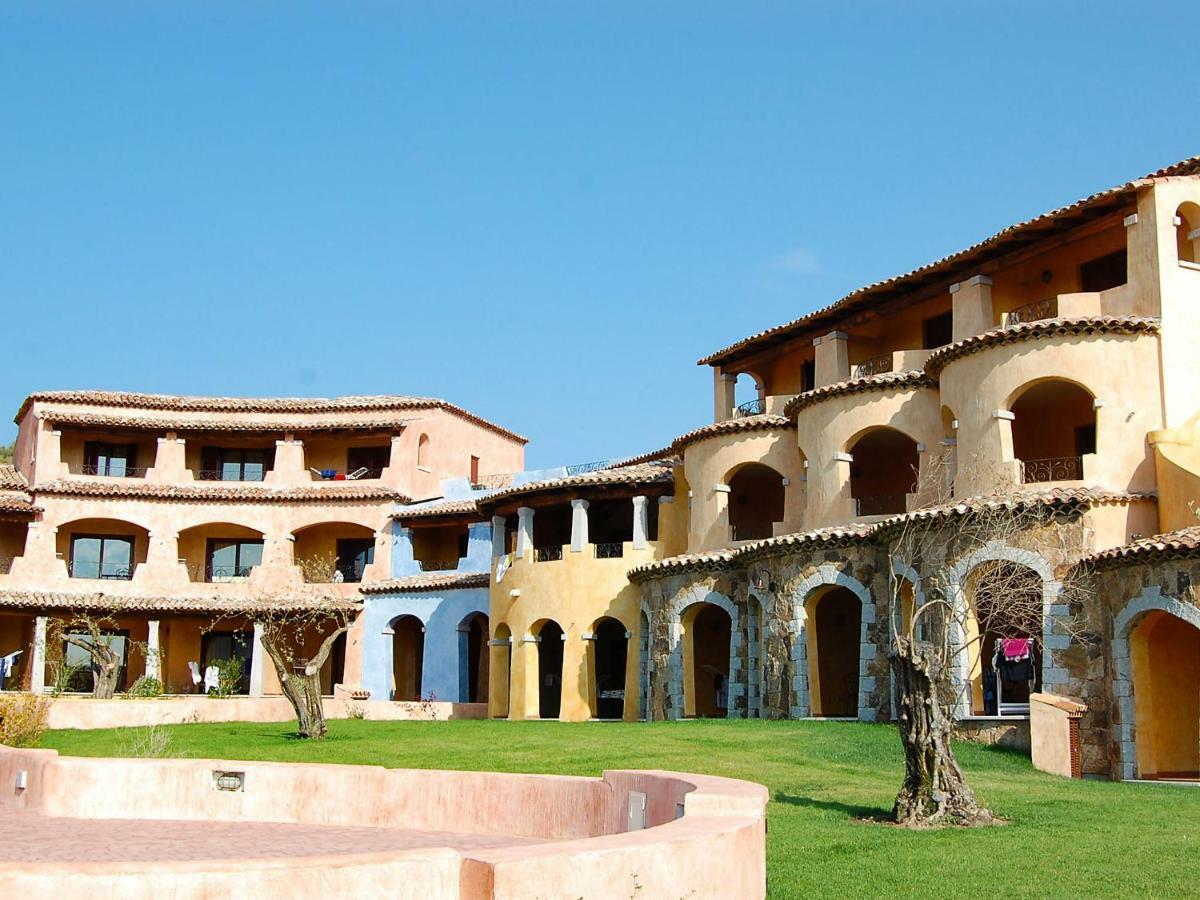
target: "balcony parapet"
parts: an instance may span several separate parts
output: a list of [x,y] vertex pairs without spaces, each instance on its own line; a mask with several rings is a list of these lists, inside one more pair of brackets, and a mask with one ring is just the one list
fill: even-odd
[[280,503],[318,502],[322,503],[384,501],[399,503],[410,503],[412,499],[386,486],[356,484],[352,482],[331,482],[321,486],[282,488],[265,487],[258,482],[213,482],[211,486],[181,486],[141,482],[137,479],[71,480],[63,479],[36,485],[30,489],[35,494],[40,494],[108,498],[154,499],[185,502]]
[[886,372],[861,378],[856,378],[818,388],[798,395],[786,405],[785,412],[793,421],[799,411],[829,399],[852,394],[936,386],[936,379],[919,370],[914,371]]
[[1160,328],[1159,319],[1147,317],[1098,317],[1060,318],[1025,322],[976,335],[934,351],[925,363],[924,372],[930,379],[937,379],[948,364],[957,359],[996,346],[1061,337],[1083,336],[1157,334]]

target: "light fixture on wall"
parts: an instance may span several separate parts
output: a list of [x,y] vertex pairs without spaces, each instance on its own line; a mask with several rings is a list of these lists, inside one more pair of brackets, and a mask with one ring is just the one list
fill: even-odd
[[213,774],[214,786],[217,790],[227,792],[241,792],[244,788],[244,772],[214,770]]

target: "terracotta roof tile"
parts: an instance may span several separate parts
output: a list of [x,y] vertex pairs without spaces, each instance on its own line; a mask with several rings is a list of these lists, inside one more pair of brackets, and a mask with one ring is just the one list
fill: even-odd
[[785,416],[770,414],[757,415],[734,418],[703,426],[686,433],[675,440],[670,449],[676,453],[681,453],[683,449],[691,444],[713,437],[736,433],[766,430],[786,430],[795,428],[795,423]]
[[287,503],[320,502],[330,503],[378,501],[409,502],[410,498],[388,487],[375,485],[358,485],[353,482],[339,482],[310,487],[282,488],[239,486],[214,482],[212,486],[180,486],[140,482],[134,478],[99,482],[63,480],[36,485],[32,489],[35,494],[99,497],[106,498],[134,498],[157,499],[180,502]]
[[301,598],[285,597],[272,598],[268,600],[206,596],[127,595],[98,592],[80,593],[0,590],[0,608],[83,610],[135,612],[167,611],[185,613],[226,613],[249,612],[256,610],[297,610],[322,609],[352,611],[362,608],[358,601],[332,596],[317,596]]
[[401,430],[410,420],[401,416],[362,418],[329,418],[309,421],[292,419],[257,420],[231,417],[185,418],[149,415],[110,415],[54,410],[48,410],[43,418],[56,424],[84,428],[189,432],[307,432],[349,430]]
[[969,269],[1000,253],[1004,244],[1055,225],[1057,220],[1070,220],[1081,213],[1118,207],[1120,203],[1132,199],[1135,192],[1159,178],[1200,175],[1200,155],[1160,169],[1143,177],[1097,193],[1068,205],[1006,228],[979,243],[905,273],[859,288],[832,304],[789,322],[754,334],[699,360],[700,365],[716,365],[753,352],[758,345],[776,340],[785,340],[815,326],[819,319],[831,319],[855,306],[867,305],[874,295],[891,292],[939,277],[949,280],[967,274]]
[[361,585],[361,594],[370,595],[388,593],[407,593],[440,590],[476,588],[487,588],[490,583],[490,573],[426,573],[385,581]]
[[1044,337],[1117,334],[1156,334],[1159,330],[1159,319],[1143,317],[1085,317],[1068,319],[1060,318],[1034,321],[989,331],[940,348],[932,353],[925,362],[925,374],[935,379],[950,362],[989,347],[1040,339]]
[[538,481],[498,491],[478,501],[481,511],[501,500],[551,491],[576,488],[627,485],[645,485],[674,483],[673,467],[660,463],[647,463],[619,468],[599,469],[581,474]]
[[694,572],[720,572],[735,568],[736,550],[716,550],[712,551],[674,556],[633,567],[628,574],[630,580],[637,583],[649,578]]
[[20,491],[26,490],[28,486],[25,476],[16,469],[14,465],[0,465],[0,490],[7,491],[15,490]]
[[417,506],[408,506],[398,509],[393,515],[394,520],[447,516],[475,516],[481,518],[476,499],[465,499],[434,502]]
[[17,491],[0,491],[0,513],[13,514],[27,514],[31,515],[39,511],[38,507],[34,506],[28,493]]
[[791,416],[808,407],[834,397],[876,391],[883,391],[914,387],[936,387],[936,381],[920,370],[903,372],[887,372],[860,378],[856,378],[821,387],[798,395],[788,402],[785,408],[785,414]]
[[1200,557],[1200,525],[1139,539],[1130,543],[1099,552],[1088,558],[1099,567],[1105,568],[1122,563],[1130,562],[1134,563],[1165,559],[1176,559]]
[[376,411],[394,411],[414,409],[441,409],[524,443],[527,439],[505,428],[446,401],[435,398],[384,395],[374,396],[350,396],[334,398],[277,398],[199,397],[94,390],[78,391],[37,391],[29,395],[22,404],[15,418],[18,424],[33,403],[72,404],[161,411],[246,413],[270,413],[321,414]]

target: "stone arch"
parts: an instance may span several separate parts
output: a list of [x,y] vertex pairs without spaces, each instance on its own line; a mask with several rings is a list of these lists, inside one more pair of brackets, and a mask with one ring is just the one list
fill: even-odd
[[877,657],[878,648],[870,636],[870,630],[876,619],[874,602],[868,588],[859,581],[827,562],[796,585],[792,592],[793,617],[788,626],[791,643],[791,657],[794,663],[793,690],[794,703],[790,714],[795,718],[808,718],[811,714],[811,697],[809,687],[807,637],[805,633],[808,616],[806,605],[812,594],[822,588],[839,587],[846,588],[858,598],[862,605],[860,632],[858,718],[862,721],[874,721],[876,717],[875,709],[870,705],[871,696],[876,688],[876,678],[867,674],[869,663]]
[[951,638],[959,647],[954,676],[958,693],[956,705],[959,717],[969,717],[971,713],[971,697],[967,683],[970,667],[969,648],[963,646],[965,638],[959,623],[967,611],[966,583],[971,573],[981,565],[992,562],[1008,562],[1030,569],[1040,577],[1042,584],[1043,627],[1041,645],[1041,668],[1042,690],[1049,694],[1066,687],[1067,677],[1065,669],[1053,665],[1057,652],[1068,648],[1070,635],[1055,633],[1053,628],[1056,618],[1067,618],[1069,611],[1066,606],[1057,604],[1063,585],[1055,578],[1053,566],[1039,553],[998,541],[992,541],[959,559],[947,573],[947,590],[957,613],[952,626]]
[[1136,627],[1149,613],[1162,612],[1179,619],[1200,630],[1200,608],[1163,594],[1160,586],[1147,586],[1136,596],[1130,599],[1114,620],[1113,638],[1110,645],[1113,665],[1113,689],[1117,706],[1117,723],[1116,732],[1120,754],[1120,774],[1123,779],[1135,779],[1138,775],[1136,733],[1136,712],[1133,687],[1133,667],[1130,640]]
[[668,677],[667,718],[678,719],[684,716],[685,706],[684,687],[683,616],[691,607],[706,604],[719,607],[729,615],[731,622],[729,662],[729,696],[727,717],[735,718],[743,716],[746,688],[741,664],[742,634],[740,612],[736,604],[719,592],[697,588],[678,595],[668,609]]

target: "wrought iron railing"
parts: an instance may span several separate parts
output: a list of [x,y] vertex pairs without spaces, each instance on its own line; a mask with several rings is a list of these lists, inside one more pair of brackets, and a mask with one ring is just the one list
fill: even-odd
[[219,566],[205,565],[204,570],[205,581],[218,583],[249,578],[255,566]]
[[761,398],[757,398],[738,405],[735,410],[735,418],[747,417],[762,414],[765,410],[765,401]]
[[1082,480],[1083,476],[1082,456],[1070,456],[1021,461],[1022,484],[1062,481],[1073,481]]
[[457,569],[459,563],[459,559],[447,560],[419,560],[420,567],[422,572],[441,571],[452,571]]
[[69,565],[69,573],[71,578],[106,580],[120,580],[127,581],[132,579],[138,564],[134,563],[117,566],[110,565],[100,566],[93,562],[72,561]]
[[907,511],[907,493],[897,493],[895,494],[881,494],[855,498],[855,506],[856,516],[863,517],[900,514]]
[[568,476],[578,475],[601,470],[605,468],[611,464],[611,460],[605,460],[595,461],[582,464],[567,466],[566,471]]
[[1054,318],[1058,316],[1058,302],[1057,297],[1050,297],[1016,308],[1005,315],[1005,327],[1010,327],[1020,324]]
[[510,487],[513,481],[514,473],[503,473],[480,476],[473,482],[473,488],[481,490],[495,490],[504,489]]
[[82,475],[94,476],[140,478],[144,478],[148,472],[148,467],[123,467],[108,465],[85,464],[81,468]]
[[854,378],[865,378],[880,374],[891,372],[893,368],[893,358],[891,354],[886,354],[862,361],[854,367]]
[[553,546],[549,547],[535,548],[535,562],[541,562],[560,561],[563,557],[563,550],[562,546]]
[[623,557],[623,542],[604,542],[595,544],[595,558],[600,559],[604,559],[619,558]]
[[265,478],[265,471],[260,473],[260,477],[246,477],[246,473],[241,473],[242,477],[236,478],[226,478],[224,470],[214,470],[202,469],[197,474],[197,479],[201,481],[257,482],[262,482]]

